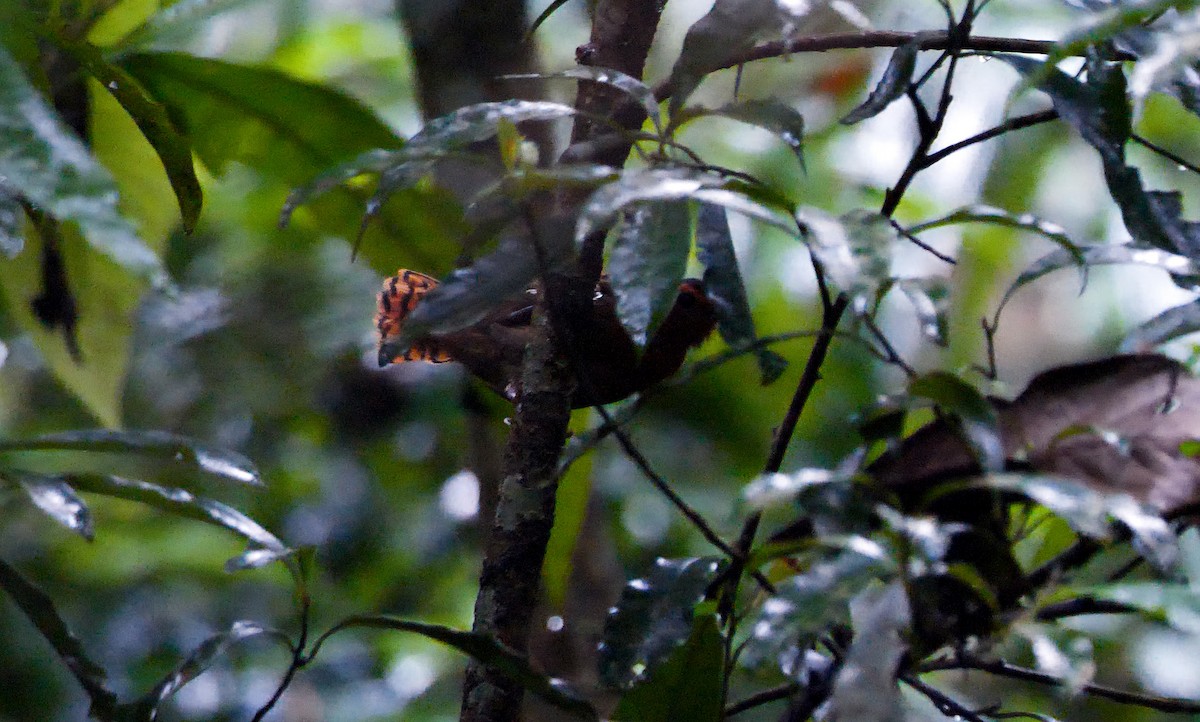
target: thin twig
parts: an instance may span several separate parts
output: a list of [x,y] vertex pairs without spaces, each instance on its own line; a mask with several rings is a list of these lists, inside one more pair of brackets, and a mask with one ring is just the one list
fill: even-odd
[[749,710],[775,701],[786,700],[801,689],[800,685],[794,682],[784,684],[758,692],[725,708],[724,716],[728,718]]
[[1192,163],[1172,152],[1158,145],[1138,134],[1135,133],[1130,136],[1132,140],[1167,159],[1175,163],[1180,167],[1193,173],[1200,174],[1200,167]]
[[298,641],[292,648],[292,659],[286,672],[271,697],[254,715],[251,722],[260,722],[273,709],[293,680],[297,672],[312,660],[312,655],[306,655],[306,650],[310,621],[311,598],[305,592],[300,598],[300,633]]
[[[1097,684],[1087,683],[1080,688],[1081,693],[1105,699],[1122,704],[1133,705],[1170,713],[1200,713],[1200,702],[1128,691]],[[1053,675],[1010,664],[1002,660],[990,661],[966,658],[950,661],[924,671],[975,670],[999,676],[1050,686],[1060,687],[1064,685],[1064,680]]]
[[951,265],[957,265],[957,260],[950,256],[939,251],[902,226],[894,219],[889,218],[888,220],[896,231],[903,237],[940,260]]
[[1028,114],[1009,119],[990,129],[984,131],[932,153],[925,157],[922,162],[922,169],[928,168],[954,153],[967,147],[999,136],[1009,132],[1037,125],[1055,120],[1059,117],[1057,111],[1051,109]]
[[932,686],[927,684],[914,675],[904,675],[900,679],[905,683],[928,698],[945,716],[970,722],[987,722],[983,717]]
[[1036,618],[1041,621],[1052,621],[1074,616],[1098,614],[1128,614],[1138,611],[1137,608],[1119,602],[1091,597],[1080,597],[1065,601],[1049,604],[1037,610]]

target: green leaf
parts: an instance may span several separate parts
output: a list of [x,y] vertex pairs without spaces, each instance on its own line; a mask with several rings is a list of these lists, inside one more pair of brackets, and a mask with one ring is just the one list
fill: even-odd
[[973,205],[957,209],[944,216],[917,224],[908,228],[908,233],[915,234],[928,230],[949,225],[971,223],[985,223],[1034,232],[1058,245],[1075,260],[1082,273],[1086,272],[1087,265],[1079,244],[1072,240],[1061,226],[1027,213],[1017,214],[1002,209],[984,205]]
[[856,310],[863,310],[866,299],[876,297],[882,285],[889,278],[892,252],[899,235],[888,219],[873,211],[854,210],[837,219],[818,209],[805,207],[796,214],[805,240],[815,258],[823,265],[825,272],[834,285],[856,297]]
[[[180,488],[163,486],[140,480],[127,479],[113,475],[82,473],[73,473],[61,476],[67,483],[78,490],[138,502],[170,514],[203,522],[226,529],[248,540],[251,544],[279,554],[279,558],[285,558],[290,550],[277,538],[252,519],[233,508],[218,501],[196,496],[190,492]],[[233,568],[243,568],[239,557],[233,561]]]
[[[705,291],[714,304],[718,331],[729,346],[734,349],[756,344],[757,336],[741,272],[738,265],[725,209],[703,202],[699,208],[696,237],[698,259],[705,267],[704,275]],[[767,385],[778,379],[786,369],[788,363],[782,356],[766,348],[756,349],[762,384]]]
[[298,186],[323,170],[374,148],[398,148],[402,141],[364,105],[346,95],[322,85],[302,81],[274,68],[249,66],[177,53],[134,53],[122,58],[121,65],[169,110],[177,126],[191,139],[195,151],[207,166],[219,174],[232,162],[244,163],[273,178]]
[[906,296],[912,305],[922,334],[927,340],[941,346],[945,346],[947,342],[949,305],[951,294],[947,279],[939,277],[929,277],[916,279],[898,279],[893,283],[894,287]]
[[723,560],[713,557],[670,559],[659,558],[647,577],[631,580],[622,591],[621,598],[608,617],[599,651],[600,674],[602,683],[610,687],[627,688],[661,666],[689,637],[693,628],[693,610],[704,597],[706,590],[724,565]]
[[631,204],[643,202],[689,200],[711,203],[731,209],[794,234],[796,226],[768,205],[728,189],[724,180],[710,173],[680,168],[653,168],[649,169],[629,169],[622,172],[619,179],[596,190],[581,209],[575,232],[576,243],[581,243],[594,233],[606,230],[615,223],[623,210]]
[[903,96],[911,83],[922,38],[917,37],[912,40],[899,46],[895,49],[879,82],[872,90],[865,101],[854,109],[840,121],[845,125],[852,125],[877,115],[893,102]]
[[106,674],[104,669],[88,657],[80,641],[72,632],[57,610],[53,600],[8,563],[0,558],[0,588],[4,589],[52,648],[86,692],[91,701],[91,714],[100,719],[108,719],[116,704],[116,696],[106,685]]
[[379,173],[398,162],[402,158],[398,152],[377,148],[365,151],[351,160],[323,171],[304,185],[294,189],[289,195],[281,210],[279,224],[281,228],[286,227],[295,209],[315,197],[329,191],[358,176],[370,173]]
[[995,408],[979,391],[952,374],[941,372],[935,372],[915,378],[909,385],[909,395],[927,399],[946,412],[954,415],[959,421],[960,427],[982,468],[986,470],[1003,469],[1005,462],[1005,451],[999,434],[998,419]]
[[679,285],[684,276],[691,244],[691,220],[688,206],[681,202],[640,204],[627,212],[612,249],[608,265],[612,284],[617,300],[618,317],[636,344],[643,346],[661,323],[674,303]]
[[105,426],[116,427],[121,424],[121,401],[132,336],[132,317],[146,285],[143,280],[90,247],[72,226],[60,226],[48,218],[46,223],[40,224],[42,233],[57,233],[56,244],[67,275],[68,286],[79,313],[75,331],[82,363],[77,360],[60,329],[46,327],[33,313],[30,303],[44,292],[41,265],[44,244],[40,233],[30,228],[26,235],[27,251],[11,260],[0,260],[0,290],[11,318],[31,337],[55,377]]
[[26,79],[17,62],[0,46],[0,177],[5,178],[5,191],[21,195],[23,199],[60,220],[73,221],[82,228],[88,243],[120,265],[157,283],[165,283],[166,277],[158,258],[138,237],[132,226],[117,210],[118,192],[112,177],[94,158],[80,140],[65,127],[50,106]]
[[599,716],[591,704],[570,689],[560,680],[548,678],[532,668],[526,658],[492,637],[482,634],[457,630],[448,627],[381,615],[361,615],[345,618],[320,637],[314,646],[310,656],[315,657],[325,640],[344,629],[367,628],[385,629],[419,634],[452,647],[483,663],[521,685],[524,689],[557,708],[584,719],[598,720]]
[[249,459],[234,452],[209,446],[184,436],[161,431],[78,430],[48,434],[27,439],[11,440],[0,440],[0,452],[51,450],[66,450],[88,452],[124,453],[170,460],[228,480],[262,486],[257,470]]
[[649,678],[625,694],[613,714],[613,719],[634,722],[673,722],[677,720],[686,720],[698,722],[718,722],[723,719],[722,701],[724,672],[724,656],[723,639],[715,614],[704,614],[695,618],[687,641],[673,652],[666,662],[654,669]]
[[163,165],[179,205],[184,230],[190,233],[198,221],[204,198],[194,168],[191,147],[187,138],[181,135],[168,115],[166,108],[147,92],[135,78],[121,68],[108,62],[98,48],[90,44],[72,41],[60,36],[53,36],[56,45],[69,54],[119,102],[154,149]]
[[692,119],[712,115],[725,117],[762,128],[777,134],[790,148],[803,168],[804,164],[803,146],[804,134],[804,120],[802,115],[791,106],[776,99],[752,99],[729,104],[716,109],[696,108],[682,109],[672,120],[675,125],[680,126]]
[[60,477],[34,473],[12,468],[0,468],[0,478],[21,487],[35,505],[50,517],[70,530],[79,534],[89,541],[93,539],[94,529],[89,509],[73,488]]
[[223,12],[248,4],[255,0],[177,0],[173,2],[162,2],[159,9],[144,22],[115,43],[116,47],[124,49],[148,45],[158,41],[184,34],[194,35],[203,22]]

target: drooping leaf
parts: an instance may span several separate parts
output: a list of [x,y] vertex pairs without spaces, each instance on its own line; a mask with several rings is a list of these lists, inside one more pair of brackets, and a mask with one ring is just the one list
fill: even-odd
[[581,243],[594,233],[605,230],[613,225],[626,207],[636,202],[693,200],[719,205],[780,228],[790,233],[795,233],[795,226],[782,217],[777,211],[761,202],[725,188],[724,180],[712,174],[687,169],[660,168],[656,169],[632,169],[624,171],[618,180],[602,187],[593,193],[580,212],[575,234],[576,241]]
[[163,3],[157,11],[116,43],[116,47],[128,49],[149,45],[168,38],[189,33],[195,33],[198,25],[215,16],[249,3],[254,0],[179,0],[169,3]]
[[88,243],[123,267],[159,283],[165,283],[165,276],[158,258],[138,237],[132,226],[117,210],[118,192],[111,176],[92,156],[84,145],[58,118],[53,110],[24,76],[19,64],[0,46],[0,149],[0,176],[5,179],[5,191],[17,194],[36,207],[63,221],[73,221],[80,226]]
[[[698,259],[705,266],[704,279],[706,293],[714,305],[718,331],[729,346],[735,349],[756,343],[757,337],[744,284],[735,253],[726,212],[723,208],[703,202],[698,211],[696,239]],[[786,368],[787,362],[783,357],[769,349],[763,348],[756,351],[762,383],[766,386],[780,377]]]
[[90,512],[84,502],[61,477],[34,473],[12,468],[0,468],[0,479],[17,485],[22,488],[33,503],[46,514],[70,530],[79,534],[89,541],[94,537],[94,530]]
[[483,663],[521,685],[524,689],[557,708],[586,720],[598,720],[599,716],[592,705],[572,690],[561,680],[546,677],[532,668],[526,658],[492,637],[477,633],[462,631],[443,626],[382,615],[359,615],[344,619],[322,635],[312,650],[312,656],[316,656],[323,642],[334,634],[346,629],[359,628],[387,629],[419,634],[452,647]]
[[16,195],[6,190],[4,186],[0,184],[0,254],[10,259],[20,253],[24,247],[24,211]]
[[723,719],[721,704],[723,683],[723,641],[715,614],[706,614],[694,618],[690,635],[683,645],[675,649],[669,658],[650,673],[649,678],[635,686],[623,696],[613,715],[613,720],[627,720],[631,722],[672,722],[676,720],[693,720],[697,722],[718,722]]
[[671,92],[670,111],[673,116],[708,73],[727,66],[762,40],[785,37],[811,6],[807,4],[786,3],[773,0],[717,0],[707,14],[694,23],[686,33],[681,51],[672,69],[668,82]]
[[247,639],[266,635],[290,651],[291,645],[286,635],[276,630],[265,628],[256,623],[248,621],[237,621],[226,631],[215,634],[207,638],[188,655],[180,664],[149,691],[136,701],[122,705],[123,711],[137,719],[153,720],[158,706],[204,672],[233,646]]
[[[876,501],[856,485],[854,480],[860,460],[857,454],[853,454],[835,469],[807,467],[788,473],[767,474],[759,477],[745,487],[742,497],[751,509],[764,509],[787,503],[798,519],[804,519],[820,536],[868,533],[876,526]],[[796,545],[788,542],[781,546],[768,545],[752,555],[752,563],[762,563],[808,546],[807,542]]]
[[364,152],[350,161],[337,165],[322,172],[304,185],[292,190],[282,208],[280,214],[279,226],[282,228],[287,226],[295,209],[313,198],[329,191],[358,176],[370,173],[379,173],[398,161],[398,152],[379,148],[375,148]]
[[1125,352],[1145,352],[1179,337],[1200,331],[1200,302],[1192,301],[1166,310],[1140,325],[1126,336],[1121,345],[1121,350]]
[[123,69],[109,62],[96,46],[55,35],[55,41],[58,47],[69,54],[118,101],[156,152],[165,169],[179,206],[184,230],[190,233],[194,228],[201,211],[203,196],[195,171],[190,143],[176,128],[163,105],[146,91],[136,79]]
[[804,131],[804,120],[802,115],[790,105],[773,98],[753,99],[731,103],[715,109],[699,108],[683,109],[671,120],[676,126],[694,118],[710,115],[725,117],[762,128],[775,133],[788,145],[803,167],[804,163],[803,149]]
[[0,452],[50,450],[66,450],[88,452],[124,453],[170,460],[225,479],[247,484],[262,485],[256,467],[249,459],[235,452],[210,446],[180,435],[154,430],[140,431],[96,429],[53,433],[27,439],[0,440]]
[[113,475],[73,473],[63,475],[63,479],[77,490],[139,502],[173,515],[196,520],[224,528],[248,540],[251,544],[280,554],[280,558],[286,557],[288,549],[280,540],[248,516],[221,502],[197,496],[183,489],[163,486],[140,480],[128,479]]
[[840,120],[843,125],[852,125],[877,115],[885,109],[893,102],[903,96],[911,83],[921,42],[920,37],[914,39],[897,47],[893,52],[888,64],[877,85],[872,90],[865,101]]
[[927,399],[946,412],[952,414],[958,419],[962,432],[970,443],[980,465],[987,470],[1003,469],[1005,458],[1005,450],[1000,436],[998,416],[991,403],[977,390],[954,375],[942,372],[934,372],[914,379],[909,386],[909,395]]
[[908,228],[909,234],[916,234],[928,230],[949,225],[968,223],[986,223],[1024,230],[1036,233],[1060,246],[1062,250],[1072,257],[1083,273],[1087,266],[1079,244],[1072,240],[1061,226],[1027,213],[1017,214],[1002,209],[984,205],[973,205],[957,209],[944,216],[917,224]]
[[618,70],[591,66],[579,66],[550,73],[537,73],[502,76],[502,79],[542,79],[567,78],[590,81],[609,86],[625,94],[642,106],[657,132],[662,132],[662,120],[657,99],[652,89],[640,80]]
[[711,557],[668,560],[659,558],[647,576],[630,581],[622,592],[621,598],[606,622],[604,637],[599,649],[601,681],[609,687],[626,688],[658,669],[689,636],[693,628],[693,609],[703,598],[706,589],[723,567],[723,560]]
[[681,202],[641,204],[628,211],[612,249],[608,265],[612,284],[617,300],[618,317],[636,344],[643,346],[660,324],[675,301],[678,287],[684,276],[691,244],[691,220],[688,206]]
[[1096,664],[1093,658],[1093,644],[1090,637],[1067,631],[1062,626],[1053,628],[1044,625],[1021,624],[1015,630],[1028,640],[1038,670],[1059,680],[1068,694],[1075,695],[1094,679]]
[[91,702],[92,714],[103,720],[115,708],[116,696],[107,686],[105,670],[88,656],[81,643],[58,612],[53,600],[6,561],[0,559],[0,586],[13,600],[23,613],[52,647],[55,652],[88,695]]
[[1200,267],[1187,257],[1158,249],[1134,244],[1081,246],[1074,253],[1061,249],[1053,251],[1035,261],[1017,277],[1006,291],[999,304],[995,315],[997,319],[1017,290],[1055,271],[1069,267],[1086,268],[1099,265],[1116,264],[1137,264],[1159,268],[1171,274],[1180,286],[1195,287],[1200,281]]

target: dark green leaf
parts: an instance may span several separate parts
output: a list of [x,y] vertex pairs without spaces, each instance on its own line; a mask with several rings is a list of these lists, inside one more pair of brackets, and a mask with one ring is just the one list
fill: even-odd
[[290,193],[280,212],[279,226],[282,228],[287,226],[295,209],[315,197],[327,192],[360,175],[371,173],[378,173],[398,161],[398,152],[376,148],[366,151],[351,160],[322,172],[303,186],[295,189]]
[[0,452],[15,451],[60,450],[124,453],[168,459],[229,480],[250,484],[261,485],[256,468],[250,460],[232,451],[210,447],[187,437],[160,431],[119,431],[99,429],[61,432],[20,440],[0,440]]
[[24,247],[24,211],[17,196],[6,190],[4,186],[0,184],[0,253],[11,259],[21,252]]
[[51,108],[24,76],[19,66],[4,48],[0,47],[0,177],[5,178],[5,192],[18,194],[27,202],[62,221],[74,221],[82,228],[88,243],[124,267],[149,277],[157,283],[165,283],[166,278],[159,259],[138,237],[132,226],[117,210],[118,192],[112,177],[94,158],[80,140],[65,127]]
[[1200,302],[1192,301],[1166,310],[1140,325],[1125,338],[1121,345],[1122,352],[1144,352],[1179,337],[1200,331]]
[[694,619],[690,635],[685,643],[674,651],[666,661],[651,672],[648,679],[637,685],[623,696],[613,716],[613,720],[627,720],[631,722],[674,722],[678,720],[701,722],[718,722],[724,718],[721,710],[724,669],[723,638],[714,614],[705,614]]
[[[758,340],[743,280],[734,249],[726,212],[723,208],[703,202],[699,209],[696,238],[698,259],[705,267],[704,278],[706,293],[714,304],[719,332],[728,345],[735,349],[753,344]],[[766,348],[756,349],[762,384],[766,385],[776,380],[786,370],[787,362],[780,355]]]
[[947,341],[947,332],[948,326],[947,313],[949,309],[950,291],[946,279],[935,277],[916,279],[898,279],[893,285],[906,296],[912,304],[923,336],[933,343],[944,346]]
[[34,504],[54,520],[90,541],[95,536],[90,512],[83,501],[61,477],[34,473],[12,468],[0,468],[0,478],[20,486]]
[[56,37],[57,46],[68,53],[117,100],[134,121],[161,160],[179,205],[184,230],[189,233],[193,230],[201,212],[203,196],[194,168],[191,147],[187,138],[180,134],[169,117],[166,108],[147,92],[135,78],[121,68],[108,62],[97,48],[90,44]]
[[374,628],[416,633],[452,647],[485,664],[516,682],[525,689],[549,704],[583,719],[599,720],[597,712],[588,702],[571,690],[560,680],[546,677],[532,668],[526,658],[493,638],[482,634],[457,630],[444,626],[379,615],[363,615],[345,618],[323,635],[313,648],[312,656],[316,655],[325,639],[342,630],[353,628]]
[[723,567],[723,560],[711,557],[667,560],[660,558],[647,576],[628,583],[622,592],[621,599],[608,617],[599,652],[600,676],[605,686],[626,688],[654,671],[690,636],[693,626],[693,609],[703,599],[706,589]]
[[678,287],[684,276],[691,244],[691,220],[688,206],[681,202],[640,204],[627,212],[612,249],[608,265],[612,285],[617,298],[617,310],[620,320],[636,344],[643,346],[661,323],[675,301]]
[[841,124],[852,125],[877,115],[893,102],[903,96],[911,83],[922,38],[917,37],[895,49],[880,80],[864,102],[854,109],[841,120]]
[[959,421],[961,430],[972,448],[981,466],[986,470],[1002,469],[1005,462],[1005,452],[999,433],[997,416],[994,407],[979,391],[952,374],[941,372],[934,372],[914,379],[908,387],[911,396],[927,399],[946,412],[954,415]]
[[50,644],[91,699],[92,715],[104,720],[116,705],[116,695],[106,687],[106,674],[103,668],[89,658],[80,641],[72,632],[57,610],[53,600],[6,562],[0,558],[0,588],[4,589],[39,632]]
[[245,538],[252,544],[279,553],[282,558],[288,548],[277,538],[252,519],[233,508],[218,501],[196,496],[184,489],[162,486],[144,481],[127,479],[112,475],[75,473],[63,475],[64,480],[79,491],[95,493],[138,502],[177,516],[197,520],[227,529]]

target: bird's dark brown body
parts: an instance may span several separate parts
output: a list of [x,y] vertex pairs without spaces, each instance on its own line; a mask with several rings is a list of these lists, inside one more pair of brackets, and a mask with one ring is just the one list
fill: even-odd
[[[715,328],[715,311],[700,281],[688,278],[680,286],[676,301],[641,354],[617,316],[615,296],[610,285],[602,280],[597,286],[589,320],[576,330],[576,356],[582,368],[577,369],[578,381],[572,405],[576,407],[610,403],[627,397],[673,375],[681,366],[689,348],[699,345]],[[458,361],[490,387],[512,401],[519,392],[517,383],[526,346],[531,337],[533,288],[523,296],[506,301],[484,319],[460,331],[418,339],[411,348],[396,356],[381,355],[381,365],[411,361]],[[377,326],[381,343],[399,334],[405,317],[437,282],[428,276],[403,269],[385,282],[378,301]]]

